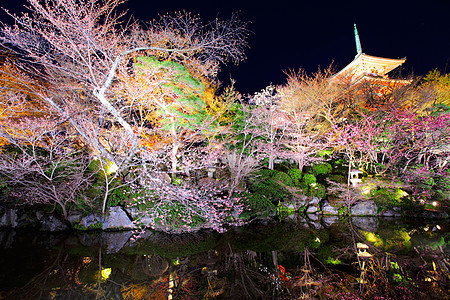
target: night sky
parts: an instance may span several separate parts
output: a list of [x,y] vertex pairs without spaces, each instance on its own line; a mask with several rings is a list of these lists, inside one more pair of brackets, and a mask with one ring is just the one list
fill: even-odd
[[[252,93],[258,91],[271,83],[276,84],[283,84],[286,78],[285,71],[303,69],[310,74],[320,68],[327,68],[332,62],[336,72],[353,60],[356,53],[353,31],[353,23],[357,24],[363,52],[370,55],[392,58],[408,58],[400,71],[402,76],[415,75],[424,75],[429,71],[437,67],[441,72],[450,72],[450,0],[370,1],[292,1],[278,0],[265,4],[261,1],[230,0],[226,1],[202,0],[179,1],[175,0],[152,1],[148,0],[129,0],[120,7],[126,9],[137,19],[144,21],[153,19],[162,14],[183,10],[198,14],[206,22],[215,18],[226,19],[234,12],[238,12],[242,20],[251,22],[248,27],[251,32],[248,42],[250,47],[246,52],[247,59],[237,66],[231,65],[223,67],[219,77],[225,86],[231,77],[236,80],[237,89],[244,93]],[[24,0],[0,0],[0,6],[18,11]],[[0,20],[6,20],[7,16],[2,11]]]

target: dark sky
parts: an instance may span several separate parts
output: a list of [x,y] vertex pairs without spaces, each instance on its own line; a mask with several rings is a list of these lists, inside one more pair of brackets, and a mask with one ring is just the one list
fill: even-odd
[[[282,84],[286,77],[283,71],[303,69],[309,73],[315,72],[319,67],[324,68],[333,63],[336,72],[352,61],[356,53],[353,31],[353,23],[357,24],[363,52],[370,55],[392,58],[406,57],[407,61],[402,67],[401,74],[405,76],[412,74],[424,75],[430,70],[437,68],[442,72],[450,72],[450,0],[370,1],[322,1],[297,1],[274,0],[270,2],[237,0],[219,1],[209,0],[128,0],[121,8],[129,8],[129,13],[142,21],[154,19],[160,14],[184,10],[197,14],[206,22],[215,18],[226,19],[230,17],[232,12],[239,12],[242,20],[250,22],[249,28],[252,33],[248,40],[250,48],[246,52],[248,59],[236,66],[224,66],[219,76],[224,85],[228,85],[230,76],[235,79],[238,90],[245,93],[252,93],[258,91],[271,83]],[[0,6],[17,8],[25,0],[0,0]],[[6,15],[2,12],[0,19],[5,21]]]

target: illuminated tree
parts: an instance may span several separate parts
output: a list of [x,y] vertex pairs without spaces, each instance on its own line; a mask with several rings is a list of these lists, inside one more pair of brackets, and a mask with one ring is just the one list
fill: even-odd
[[286,85],[277,88],[280,98],[279,110],[284,114],[284,119],[287,126],[284,143],[289,150],[288,157],[296,160],[301,171],[303,167],[321,159],[314,155],[328,146],[325,142],[324,136],[333,125],[346,118],[356,103],[352,103],[348,91],[345,86],[330,84],[327,80],[330,74],[330,69],[324,71],[320,71],[310,76],[301,71],[297,73],[289,73]]
[[433,102],[435,104],[443,104],[450,107],[450,74],[442,74],[436,69],[429,72],[424,78],[426,85],[433,86],[435,94],[435,98]]
[[[193,66],[204,75],[213,77],[217,73],[219,64],[229,60],[238,61],[244,58],[245,38],[247,34],[244,24],[234,15],[229,21],[222,22],[217,20],[204,26],[197,18],[185,13],[173,16],[163,16],[158,20],[153,21],[145,31],[136,23],[126,27],[121,26],[120,17],[124,15],[115,11],[121,0],[83,0],[51,1],[28,0],[32,12],[18,16],[13,15],[16,24],[12,26],[4,25],[0,31],[1,45],[18,54],[22,68],[46,84],[46,88],[39,91],[38,96],[42,101],[69,121],[84,141],[95,151],[122,167],[139,151],[139,138],[132,128],[131,121],[125,117],[121,108],[125,100],[112,93],[111,87],[115,85],[118,74],[125,74],[129,71],[127,64],[130,57],[137,53],[143,53]],[[126,155],[112,155],[100,140],[105,128],[111,123],[124,132],[131,144]],[[94,138],[89,135],[93,125],[97,134]]]
[[322,133],[326,132],[331,125],[335,124],[348,117],[352,112],[356,108],[360,105],[352,90],[348,88],[348,84],[344,82],[339,84],[331,84],[328,80],[332,73],[330,68],[323,71],[319,71],[311,75],[308,75],[302,71],[289,73],[286,84],[277,88],[277,91],[280,96],[280,110],[288,114],[294,114],[305,124],[308,131],[318,131]]
[[171,145],[170,161],[173,175],[177,172],[178,161],[177,156],[183,144],[201,141],[207,137],[213,135],[217,127],[217,123],[213,116],[207,113],[205,100],[205,87],[201,81],[193,77],[183,65],[170,61],[160,61],[155,57],[137,57],[134,69],[134,73],[123,81],[122,88],[127,97],[131,107],[136,109],[136,116],[140,127],[152,127],[162,139]]
[[[13,93],[15,101],[20,99],[28,101],[26,89],[32,90],[34,99],[53,120],[60,120],[55,126],[65,125],[58,130],[69,134],[72,143],[89,149],[93,157],[97,158],[106,176],[105,196],[103,200],[103,211],[110,188],[108,184],[119,177],[128,182],[139,180],[142,188],[169,190],[177,189],[160,181],[158,165],[162,162],[159,152],[146,146],[157,144],[168,137],[172,139],[172,167],[176,170],[176,155],[180,142],[195,141],[209,135],[205,111],[209,108],[202,97],[201,84],[190,80],[196,78],[204,78],[208,82],[214,82],[221,63],[229,61],[237,62],[244,59],[245,40],[247,35],[246,25],[234,14],[229,21],[215,20],[205,25],[198,18],[187,13],[178,13],[173,16],[165,15],[142,28],[137,22],[130,24],[120,23],[124,14],[116,11],[122,0],[52,0],[46,1],[28,0],[30,13],[12,16],[15,25],[2,25],[0,31],[0,45],[17,58],[13,64],[25,74],[19,76],[22,83],[20,92],[15,85],[2,84],[2,92]],[[133,67],[147,62],[137,62],[139,57],[144,60],[154,56],[161,64],[153,70],[169,85],[159,80],[154,81],[159,85],[155,90],[154,98],[166,100],[165,106],[148,105],[144,107],[142,101],[132,102],[128,96],[131,91],[123,90],[123,79],[132,77],[129,72],[138,77],[143,71]],[[4,68],[1,73],[8,78],[15,78],[14,68]],[[194,130],[192,125],[200,114],[204,121],[201,127]],[[3,111],[6,120],[10,119],[11,106],[5,105]],[[135,118],[140,111],[150,118]],[[175,203],[181,201],[178,196],[167,200]],[[74,149],[73,145],[57,151]],[[84,154],[83,158],[87,160],[92,156]],[[136,84],[136,88],[149,88]],[[161,146],[166,150],[167,146],[163,142]],[[28,84],[26,78],[33,78]],[[145,120],[151,124],[139,123]],[[80,168],[78,175],[84,174]],[[111,173],[105,168],[114,169]],[[7,142],[13,144],[14,138]],[[17,148],[23,144],[18,141]],[[8,138],[9,131],[3,137]]]
[[257,135],[259,135],[261,150],[261,155],[268,157],[268,169],[274,169],[274,159],[281,157],[286,157],[283,144],[285,140],[285,134],[289,126],[289,123],[286,119],[286,115],[279,110],[279,97],[274,86],[268,86],[260,92],[254,94],[250,101],[253,106],[251,110],[254,125],[258,130]]
[[58,204],[65,218],[68,214],[67,205],[76,202],[80,192],[90,184],[93,174],[87,171],[90,161],[89,156],[85,155],[83,149],[78,147],[71,141],[70,134],[60,123],[58,119],[49,115],[45,117],[22,117],[20,121],[9,120],[0,120],[0,137],[7,145],[2,148],[0,154],[0,177],[3,184],[7,184],[10,191],[8,195],[3,195],[8,199],[2,199],[7,202],[14,198],[15,204]]
[[261,159],[267,155],[264,152],[264,143],[265,133],[261,124],[261,114],[264,113],[264,108],[245,104],[237,102],[234,107],[235,115],[231,131],[225,138],[226,149],[225,154],[225,159],[230,175],[230,181],[229,194],[232,195],[238,187],[242,187],[244,180],[252,173],[256,170],[261,167]]

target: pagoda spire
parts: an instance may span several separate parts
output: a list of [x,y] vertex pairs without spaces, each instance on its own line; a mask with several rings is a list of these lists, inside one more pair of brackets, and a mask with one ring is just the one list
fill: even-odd
[[356,25],[355,23],[354,25],[354,30],[356,46],[357,53],[356,57],[360,55],[362,53],[362,49],[360,40],[358,32]]

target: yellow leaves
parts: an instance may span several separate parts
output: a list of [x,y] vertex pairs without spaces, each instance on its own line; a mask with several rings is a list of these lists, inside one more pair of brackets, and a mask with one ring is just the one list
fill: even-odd
[[217,121],[221,124],[228,124],[233,120],[233,115],[231,112],[232,107],[236,101],[240,98],[240,94],[235,90],[233,84],[225,88],[221,96],[216,96],[217,87],[212,85],[209,83],[205,85],[205,95],[203,99],[206,105],[206,112],[212,119]]
[[0,137],[0,151],[1,153],[1,149],[4,145],[5,146],[9,144],[6,139]]
[[220,122],[223,122],[229,120],[229,117],[226,117],[225,113],[227,112],[230,107],[231,103],[224,101],[223,97],[219,97],[215,95],[215,89],[209,87],[205,89],[205,91],[203,99],[206,105],[206,109],[205,109],[208,115]]
[[424,79],[427,83],[425,84],[432,86],[435,94],[435,100],[436,104],[444,104],[450,107],[450,74],[441,74],[438,70],[430,71]]

